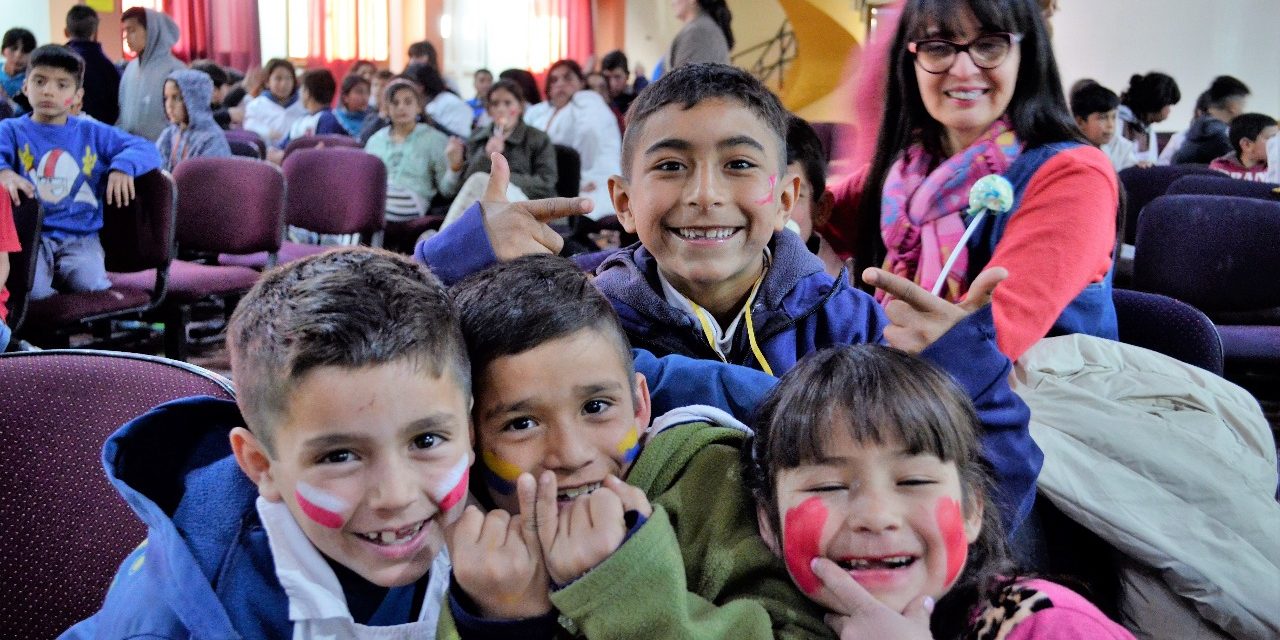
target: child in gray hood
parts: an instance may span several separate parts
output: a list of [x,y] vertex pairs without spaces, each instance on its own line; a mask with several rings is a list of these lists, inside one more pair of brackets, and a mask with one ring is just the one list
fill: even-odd
[[232,155],[224,133],[214,120],[211,107],[213,84],[209,76],[203,72],[183,69],[170,74],[164,83],[163,96],[164,111],[170,123],[160,135],[156,143],[157,149],[164,161],[163,168],[171,172],[180,162],[189,158],[205,156],[226,157]]

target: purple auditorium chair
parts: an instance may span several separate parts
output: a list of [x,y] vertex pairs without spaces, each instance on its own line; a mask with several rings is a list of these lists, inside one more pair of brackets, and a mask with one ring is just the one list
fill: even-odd
[[339,134],[322,134],[306,136],[290,141],[284,149],[284,155],[286,159],[296,151],[319,148],[361,148],[359,141],[350,136]]
[[0,355],[0,486],[0,583],[5,585],[0,604],[0,635],[12,638],[52,638],[99,609],[118,565],[146,537],[146,529],[112,487],[103,472],[101,457],[103,443],[119,426],[161,403],[198,394],[233,400],[233,390],[227,379],[199,368],[153,356],[86,350],[51,350]]
[[1253,199],[1217,196],[1171,195],[1152,200],[1139,220],[1134,263],[1134,289],[1170,296],[1200,309],[1215,322],[1222,340],[1224,359],[1228,369],[1234,366],[1280,366],[1280,254],[1280,204]]
[[259,134],[252,131],[241,129],[231,129],[224,132],[228,141],[229,145],[234,141],[247,143],[256,148],[255,158],[265,159],[266,155],[266,144]]
[[1173,182],[1167,191],[1167,195],[1216,195],[1252,198],[1280,203],[1280,184],[1233,179],[1224,180],[1219,177],[1196,175],[1188,175],[1180,178]]
[[[287,224],[317,233],[337,235],[360,234],[362,244],[381,247],[385,220],[386,186],[386,168],[380,159],[357,148],[321,148],[288,156],[282,165],[289,192],[285,216]],[[286,262],[324,251],[333,247],[285,242],[281,250],[280,260]]]
[[1205,314],[1190,305],[1162,295],[1124,289],[1114,289],[1113,299],[1117,314],[1120,342],[1152,350],[1206,370],[1221,376],[1223,372],[1223,347],[1217,328]]
[[1154,199],[1165,194],[1171,184],[1177,179],[1187,175],[1205,175],[1228,179],[1224,174],[1208,168],[1207,165],[1186,164],[1169,166],[1155,166],[1147,168],[1131,167],[1119,172],[1120,182],[1125,191],[1126,199],[1125,211],[1122,222],[1123,242],[1131,245],[1135,243],[1136,232],[1139,218],[1143,208]]
[[66,346],[71,333],[82,330],[87,323],[136,314],[157,307],[165,295],[170,264],[174,253],[175,211],[176,190],[171,176],[166,172],[155,170],[135,178],[135,198],[127,207],[104,206],[103,227],[99,233],[108,272],[133,276],[128,283],[112,280],[113,286],[106,291],[60,293],[44,299],[31,301],[20,336],[40,346]]
[[[252,159],[232,157],[228,158],[197,158],[185,161],[176,168],[175,177],[179,190],[177,224],[177,244],[183,252],[216,255],[261,252],[272,262],[282,243],[281,213],[284,196],[283,175],[274,165]],[[187,329],[193,304],[209,298],[234,299],[249,289],[260,276],[256,270],[244,266],[180,260],[174,260],[170,268],[167,297],[163,305],[166,355],[177,360],[185,360],[187,345]],[[146,276],[142,274],[112,274],[113,282],[140,287]],[[236,206],[227,206],[229,192],[233,193]]]
[[[9,272],[5,285],[9,293],[9,299],[5,305],[8,311],[7,324],[14,333],[21,328],[29,302],[28,296],[33,285],[40,231],[43,215],[43,209],[37,199],[23,195],[17,206],[13,208],[13,216],[18,238],[22,248],[20,252],[9,255]],[[7,197],[8,194],[0,193],[0,197]],[[4,346],[0,344],[0,351],[4,351]],[[18,341],[12,340],[11,347]]]

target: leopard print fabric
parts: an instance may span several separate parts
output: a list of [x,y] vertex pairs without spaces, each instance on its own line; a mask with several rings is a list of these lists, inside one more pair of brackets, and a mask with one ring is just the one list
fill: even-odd
[[1037,612],[1054,606],[1048,596],[1031,588],[1015,584],[1004,588],[994,602],[989,604],[980,617],[971,625],[968,633],[964,636],[965,640],[1004,640],[1018,624]]

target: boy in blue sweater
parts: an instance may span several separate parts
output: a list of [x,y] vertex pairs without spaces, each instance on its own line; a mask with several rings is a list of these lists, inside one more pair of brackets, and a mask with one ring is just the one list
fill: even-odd
[[0,183],[15,203],[20,192],[40,200],[45,212],[31,299],[41,299],[55,294],[55,287],[67,291],[95,291],[109,288],[98,232],[103,225],[102,203],[126,206],[134,197],[134,177],[160,167],[162,161],[153,143],[98,122],[68,115],[82,83],[84,63],[77,53],[57,44],[38,47],[31,56],[23,91],[33,105],[30,115],[0,122]]

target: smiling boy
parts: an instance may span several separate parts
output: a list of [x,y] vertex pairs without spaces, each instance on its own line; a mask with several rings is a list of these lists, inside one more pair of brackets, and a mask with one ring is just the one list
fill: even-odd
[[320,254],[268,272],[243,299],[230,321],[227,337],[238,402],[195,397],[166,404],[123,427],[105,446],[104,460],[113,483],[148,526],[148,538],[123,564],[100,612],[69,631],[68,637],[250,638],[432,637],[449,574],[443,531],[463,510],[471,453],[469,366],[452,305],[437,279],[420,267],[380,249],[343,249]]

